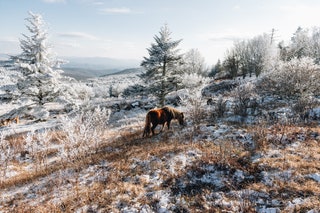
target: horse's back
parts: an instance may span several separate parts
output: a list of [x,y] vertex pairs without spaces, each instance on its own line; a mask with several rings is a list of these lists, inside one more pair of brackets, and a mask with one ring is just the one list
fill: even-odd
[[165,112],[163,111],[165,110],[159,109],[153,109],[148,112],[148,114],[150,117],[150,121],[154,124],[165,124],[163,123],[167,122],[167,117]]

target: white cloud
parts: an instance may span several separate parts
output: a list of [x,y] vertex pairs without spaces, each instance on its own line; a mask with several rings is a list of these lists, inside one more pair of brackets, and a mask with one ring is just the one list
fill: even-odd
[[67,33],[62,33],[58,34],[58,36],[68,38],[76,38],[81,39],[96,40],[100,40],[95,36],[87,33],[81,32],[65,32]]
[[105,14],[128,14],[132,13],[132,10],[129,8],[121,7],[123,8],[108,8],[100,9],[100,13],[101,12]]

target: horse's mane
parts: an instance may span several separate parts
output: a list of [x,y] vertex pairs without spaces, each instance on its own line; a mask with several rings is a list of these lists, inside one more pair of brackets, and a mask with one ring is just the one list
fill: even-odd
[[169,114],[173,119],[179,119],[181,116],[181,112],[178,110],[174,108],[169,106],[164,106],[166,107],[160,108]]

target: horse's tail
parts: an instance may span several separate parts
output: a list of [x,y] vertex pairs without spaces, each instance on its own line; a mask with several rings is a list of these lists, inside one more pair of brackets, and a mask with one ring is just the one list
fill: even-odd
[[146,116],[145,125],[144,131],[143,133],[143,137],[148,136],[149,136],[151,131],[151,127],[150,122],[151,122],[150,117],[150,113],[148,112]]

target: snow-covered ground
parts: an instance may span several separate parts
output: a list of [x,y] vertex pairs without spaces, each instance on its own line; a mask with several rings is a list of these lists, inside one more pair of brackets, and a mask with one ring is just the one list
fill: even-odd
[[[207,98],[200,98],[200,105],[184,104],[192,95],[186,89],[178,93],[186,99],[178,108],[185,113],[187,126],[181,127],[173,120],[171,129],[149,138],[142,138],[145,115],[148,109],[154,102],[154,98],[144,97],[131,98],[111,97],[108,90],[91,100],[90,109],[97,109],[78,115],[55,115],[46,121],[34,123],[23,119],[20,124],[13,124],[1,128],[1,133],[0,212],[65,212],[243,212],[292,212],[296,211],[314,213],[320,211],[320,171],[319,167],[320,153],[320,137],[319,118],[306,125],[289,124],[277,117],[282,123],[261,122],[262,114],[259,120],[254,112],[250,120],[229,113],[234,104],[234,96],[223,96],[226,105],[224,118],[217,117],[213,112],[217,112],[216,105],[207,105]],[[95,91],[103,91],[115,82],[128,86],[139,82],[135,75],[116,75],[88,81],[88,85],[93,87]],[[200,119],[200,123],[196,123],[197,110],[206,116]],[[214,103],[218,102],[221,95],[211,94]],[[11,108],[9,104],[4,104],[1,113]],[[271,109],[276,113],[284,111],[282,104],[281,108]],[[48,105],[51,111],[59,105]],[[312,111],[319,116],[319,107]]]

